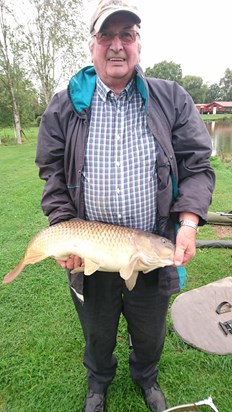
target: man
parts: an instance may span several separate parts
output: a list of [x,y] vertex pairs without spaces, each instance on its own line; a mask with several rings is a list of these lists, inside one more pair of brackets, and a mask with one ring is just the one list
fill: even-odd
[[[90,24],[91,37],[90,46],[93,65],[83,69],[71,79],[68,89],[55,95],[44,114],[40,127],[36,161],[40,169],[40,177],[46,181],[42,202],[43,209],[51,224],[78,217],[88,220],[96,220],[140,229],[167,237],[176,243],[175,266],[185,265],[195,254],[195,242],[197,226],[205,224],[214,184],[214,174],[210,166],[211,140],[190,96],[174,82],[145,78],[139,66],[141,44],[139,31],[141,20],[135,6],[127,1],[110,1],[102,0],[95,11]],[[113,354],[115,346],[118,323],[121,313],[126,319],[133,346],[129,360],[131,376],[141,387],[147,404],[151,411],[161,412],[167,408],[166,400],[157,382],[159,361],[165,338],[165,323],[170,295],[179,291],[181,280],[176,267],[165,267],[145,275],[140,273],[135,288],[129,293],[124,282],[117,273],[107,273],[96,272],[90,277],[69,275],[72,296],[81,322],[86,343],[84,363],[87,370],[88,390],[84,408],[85,412],[104,412],[106,391],[116,372],[117,362]],[[69,260],[58,263],[69,271],[82,263],[78,256],[70,256]]]

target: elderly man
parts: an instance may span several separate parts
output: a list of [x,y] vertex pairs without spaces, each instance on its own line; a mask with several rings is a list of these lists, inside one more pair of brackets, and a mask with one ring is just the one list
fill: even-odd
[[69,271],[82,263],[78,256],[70,256],[66,262],[58,262],[62,267],[67,269],[71,292],[82,327],[86,344],[84,358],[84,364],[87,370],[88,390],[84,408],[85,412],[104,412],[106,392],[116,373],[117,361],[113,353],[116,345],[117,328],[121,314],[125,317],[133,346],[129,359],[129,365],[132,378],[142,389],[145,401],[151,411],[160,412],[166,410],[167,403],[158,383],[158,364],[164,344],[166,317],[170,296],[179,291],[183,282],[182,270],[177,271],[194,256],[197,226],[205,224],[214,184],[214,174],[210,166],[211,140],[190,96],[174,82],[149,78],[145,78],[139,65],[141,45],[140,36],[140,18],[137,8],[128,1],[110,1],[102,0],[93,14],[90,27],[90,49],[93,65],[83,69],[71,79],[68,89],[55,95],[45,112],[40,127],[36,161],[40,169],[40,177],[46,181],[42,199],[42,207],[51,224],[77,217],[88,220],[96,220],[140,229],[167,237],[176,243],[175,266],[158,269],[146,275],[140,273],[135,288],[129,293],[124,282],[117,273],[95,272],[91,277],[85,277],[81,274],[70,275]]

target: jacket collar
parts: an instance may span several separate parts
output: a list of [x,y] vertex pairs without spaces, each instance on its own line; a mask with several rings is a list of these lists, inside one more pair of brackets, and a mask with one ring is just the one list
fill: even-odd
[[[93,94],[96,87],[96,81],[97,77],[96,72],[93,66],[87,66],[81,70],[71,78],[68,87],[68,93],[71,101],[76,111],[80,113],[90,107]],[[145,102],[145,108],[148,109],[148,90],[144,75],[140,66],[136,64],[135,68],[136,76],[135,74],[136,85],[141,95]]]

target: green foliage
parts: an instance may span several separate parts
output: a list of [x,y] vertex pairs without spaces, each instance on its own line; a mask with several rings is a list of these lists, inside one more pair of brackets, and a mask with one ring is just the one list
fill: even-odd
[[201,77],[193,76],[185,76],[182,80],[183,87],[184,87],[186,91],[190,94],[193,99],[195,103],[200,103],[203,101],[204,101],[206,91],[204,87],[202,78]]
[[155,64],[152,68],[148,67],[145,71],[145,75],[149,77],[154,77],[162,79],[171,80],[175,81],[182,85],[192,97],[195,103],[208,103],[214,101],[232,101],[232,70],[226,69],[224,76],[221,80],[219,84],[213,84],[209,86],[203,83],[203,79],[198,76],[189,75],[182,77],[182,72],[181,65],[173,62],[162,61],[162,62]]
[[[0,285],[1,305],[0,340],[0,412],[61,412],[72,411],[81,412],[86,391],[86,373],[82,364],[84,347],[84,342],[79,322],[68,289],[65,272],[52,260],[47,260],[27,267],[17,280],[8,285]],[[27,145],[0,146],[0,227],[0,242],[1,246],[0,263],[2,277],[19,262],[31,237],[48,224],[41,210],[40,203],[43,184],[38,177],[38,171],[34,163],[35,153],[35,141]],[[220,412],[229,412],[231,403],[230,389],[232,385],[231,367],[232,355],[218,356],[201,352],[185,344],[175,333],[171,332],[171,321],[168,315],[167,337],[160,365],[160,383],[167,397],[170,406],[197,401],[211,395]],[[129,353],[126,323],[122,316],[120,322],[115,353],[118,360],[117,374],[108,391],[107,412],[146,412],[147,408],[142,398],[140,390],[130,379],[128,367],[128,357]],[[223,277],[231,275],[231,250],[213,250],[198,250],[196,256],[187,267],[188,276],[186,290],[198,287]],[[218,176],[211,210],[230,210],[232,202],[231,184],[232,170],[217,158],[212,158],[212,164]],[[200,238],[217,238],[213,226],[207,225],[198,233]]]
[[39,126],[41,121],[42,116],[37,116],[36,121],[37,126]]
[[222,100],[227,101],[232,101],[232,69],[227,68],[225,72],[224,76],[220,81],[221,92]]
[[162,79],[170,80],[175,81],[181,84],[182,78],[182,72],[181,65],[175,63],[171,61],[170,62],[164,61],[154,65],[153,68],[147,68],[145,72],[145,75],[149,77],[154,77]]
[[[42,109],[38,101],[38,97],[37,92],[34,88],[32,82],[27,80],[24,73],[18,71],[17,75],[14,79],[14,87],[15,97],[17,101],[20,118],[21,127],[23,128],[29,125],[32,125],[37,115],[42,113]],[[12,100],[8,85],[6,80],[6,76],[0,76],[0,109],[1,113],[0,120],[0,128],[12,125],[14,121],[12,114],[13,112]]]
[[57,87],[74,73],[81,65],[86,56],[84,51],[83,44],[87,37],[87,29],[82,17],[83,5],[83,0],[57,0],[53,1],[35,0],[30,0],[30,6],[32,10],[33,19],[28,26],[22,27],[21,34],[23,44],[28,65],[29,73],[33,75],[40,86],[40,90],[41,100],[48,104]]
[[210,85],[207,92],[207,96],[205,101],[203,102],[205,103],[209,103],[213,101],[223,100],[221,98],[221,89],[219,85],[217,84],[213,84],[211,85]]
[[13,124],[12,107],[10,103],[9,89],[6,84],[5,80],[5,76],[4,76],[0,74],[0,114],[1,112],[0,121],[0,127],[5,127]]
[[[56,89],[60,84],[64,84],[82,65],[86,57],[85,47],[88,35],[87,27],[83,21],[83,0],[58,0],[54,1],[34,0],[24,0],[20,7],[22,11],[26,10],[31,20],[23,19],[20,24],[16,24],[18,9],[18,3],[1,0],[0,17],[0,36],[5,40],[0,42],[0,128],[19,124],[19,120],[22,124],[18,129],[34,124],[35,119],[42,114]],[[215,84],[211,86],[195,81],[201,77],[189,76],[189,80],[185,79],[186,88],[192,96],[195,103],[205,103],[218,99],[228,101],[232,101],[232,70],[228,68],[220,81],[219,85]],[[182,71],[181,65],[171,62],[164,61],[146,69],[145,74],[159,78],[177,81],[179,84],[183,84]],[[15,117],[16,111],[19,116]]]
[[87,37],[87,29],[82,17],[83,9],[83,0],[58,0],[54,1],[34,0],[25,0],[20,7],[25,8],[26,13],[31,18],[23,20],[21,24],[17,24],[19,10],[17,2],[10,3],[5,0],[1,0],[0,9],[0,105],[1,112],[0,121],[0,127],[4,127],[14,125],[19,143],[21,138],[20,129],[34,122],[37,116],[41,115],[60,83],[66,82],[82,64],[85,57],[84,43]]

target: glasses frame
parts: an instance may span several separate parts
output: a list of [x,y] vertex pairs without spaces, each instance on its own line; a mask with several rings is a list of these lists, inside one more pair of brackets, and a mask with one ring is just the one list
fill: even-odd
[[[127,45],[135,43],[136,41],[137,35],[139,38],[139,32],[134,29],[125,29],[118,32],[115,32],[108,30],[101,31],[93,35],[92,37],[96,37],[97,41],[97,42],[99,45],[108,46],[112,43],[115,37],[116,36],[117,36],[123,45]],[[122,35],[126,33],[128,33],[132,34],[132,39],[126,40],[124,39],[123,41],[122,36]],[[108,39],[104,39],[100,36],[105,33],[110,35]]]

